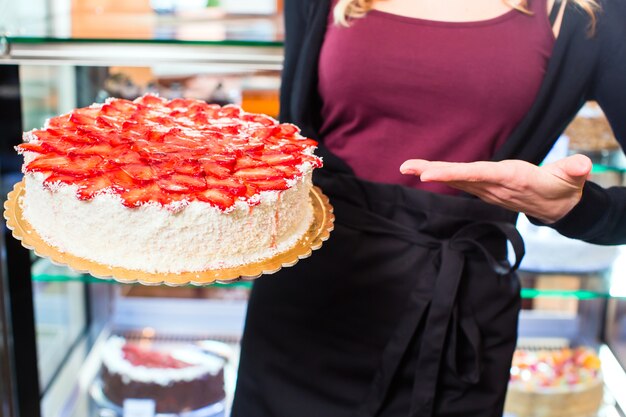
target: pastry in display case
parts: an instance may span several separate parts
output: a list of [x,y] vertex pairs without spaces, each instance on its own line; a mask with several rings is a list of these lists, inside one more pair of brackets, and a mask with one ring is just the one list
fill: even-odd
[[511,374],[504,411],[514,417],[585,417],[596,416],[602,403],[604,390],[600,359],[593,348],[583,346],[572,348],[550,349],[530,349],[518,348],[514,354],[511,370]]
[[602,152],[619,151],[620,147],[604,114],[597,102],[589,101],[582,108],[574,119],[569,125],[564,133],[569,139],[570,149],[575,152]]
[[111,336],[103,347],[100,381],[95,384],[100,384],[104,397],[121,408],[128,399],[147,399],[154,401],[156,413],[167,414],[179,414],[203,409],[223,401],[225,397],[224,382],[224,358],[202,351],[193,345],[131,342],[119,336]]

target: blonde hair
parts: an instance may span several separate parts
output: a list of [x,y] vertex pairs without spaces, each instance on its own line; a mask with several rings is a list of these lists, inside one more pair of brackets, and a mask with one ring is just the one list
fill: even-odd
[[[368,11],[372,9],[373,5],[376,0],[339,0],[333,11],[333,15],[335,23],[342,26],[349,26],[349,20],[363,17]],[[585,11],[590,17],[589,29],[590,33],[594,33],[597,21],[596,13],[601,8],[596,0],[569,0]],[[521,0],[517,3],[510,0],[502,0],[508,5],[521,12],[527,14],[531,14],[527,6],[527,0]]]

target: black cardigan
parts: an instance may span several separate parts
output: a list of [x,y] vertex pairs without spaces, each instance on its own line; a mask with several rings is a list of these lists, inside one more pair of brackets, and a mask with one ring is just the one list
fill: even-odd
[[[595,35],[589,36],[589,17],[575,5],[567,5],[561,29],[539,93],[529,112],[494,157],[493,160],[522,159],[536,164],[542,161],[558,137],[586,100],[596,100],[604,111],[622,148],[626,149],[626,0],[603,0]],[[317,73],[319,52],[324,38],[331,0],[285,0],[285,58],[281,91],[281,119],[301,126],[304,134],[321,142],[318,153],[324,157],[325,165],[331,169],[349,171],[348,166],[327,150],[318,134],[321,123],[321,101],[317,88]],[[626,187],[603,188],[589,181],[585,185],[582,198],[578,205],[562,219],[550,226],[566,236],[600,244],[626,244]]]

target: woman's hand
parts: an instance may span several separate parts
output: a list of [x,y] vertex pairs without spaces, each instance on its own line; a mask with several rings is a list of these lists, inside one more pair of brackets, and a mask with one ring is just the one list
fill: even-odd
[[590,159],[582,155],[574,155],[540,167],[521,160],[507,160],[498,162],[448,163],[415,159],[405,161],[399,169],[403,174],[419,176],[422,181],[438,181],[460,190],[473,194],[485,201],[515,211],[521,212],[547,223],[553,223],[565,216],[580,200],[584,184],[592,168]]

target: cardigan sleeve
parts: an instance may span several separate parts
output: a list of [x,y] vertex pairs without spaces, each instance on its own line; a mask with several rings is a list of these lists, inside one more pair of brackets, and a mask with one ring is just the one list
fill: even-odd
[[[615,0],[605,0],[599,16],[597,34],[600,51],[594,74],[594,80],[589,89],[587,99],[596,100],[603,110],[622,149],[626,149],[626,41],[626,2]],[[600,244],[626,244],[626,187],[613,187],[605,189],[589,181],[584,186],[581,201],[569,214],[550,226],[566,236]]]
[[292,90],[294,88],[296,68],[298,63],[307,25],[306,17],[306,12],[309,2],[302,0],[288,0],[284,2],[284,23],[285,27],[284,58],[281,80],[280,101],[280,121],[293,121],[294,116],[291,114]]

